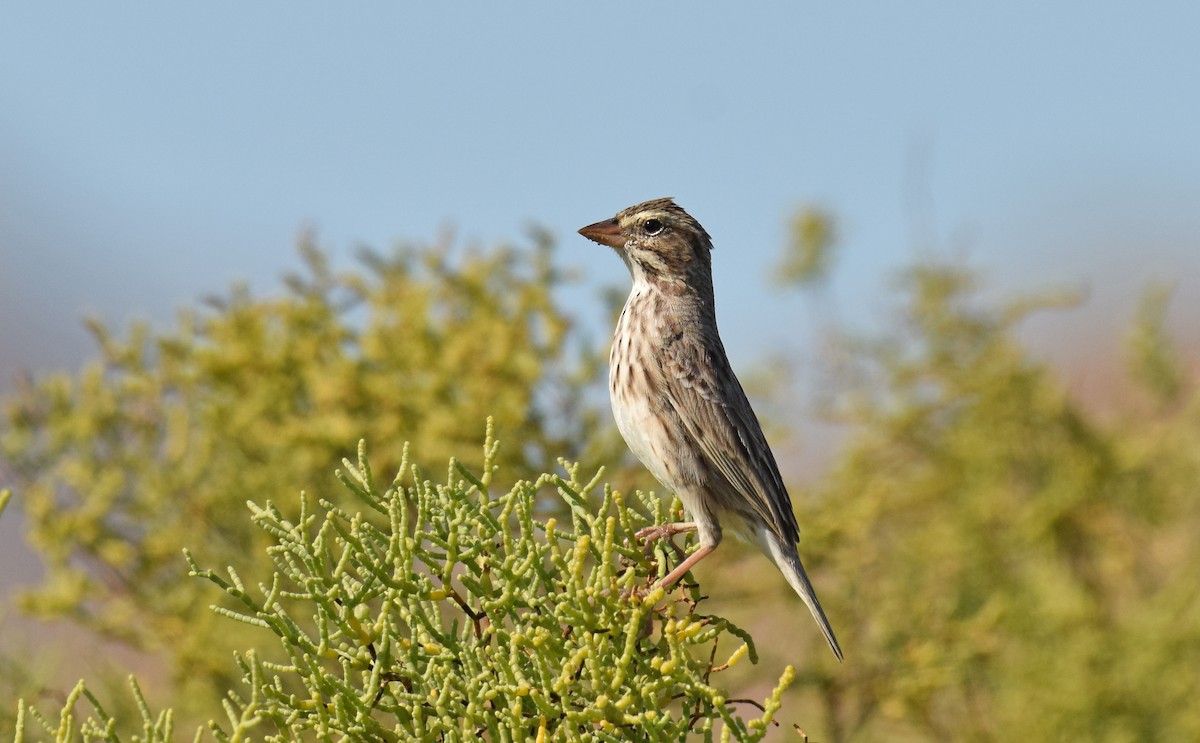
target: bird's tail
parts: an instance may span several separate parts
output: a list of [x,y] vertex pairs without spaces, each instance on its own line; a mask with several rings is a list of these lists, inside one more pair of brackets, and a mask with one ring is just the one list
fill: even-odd
[[843,660],[843,654],[835,635],[818,599],[801,562],[795,545],[785,545],[773,534],[769,532],[763,535],[770,556],[780,569],[792,587],[809,609],[839,662]]

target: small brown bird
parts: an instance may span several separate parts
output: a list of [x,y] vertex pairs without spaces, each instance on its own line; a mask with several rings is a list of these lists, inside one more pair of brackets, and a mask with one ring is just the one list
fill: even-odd
[[699,548],[660,581],[669,588],[720,544],[723,524],[758,547],[773,560],[810,610],[839,661],[843,654],[796,551],[800,531],[774,458],[743,389],[730,366],[717,328],[711,272],[711,238],[699,223],[670,199],[657,199],[627,208],[612,218],[580,229],[580,234],[597,243],[614,248],[632,274],[632,288],[617,325],[610,357],[610,398],[617,425],[630,449],[663,485],[677,494],[693,521],[643,530],[638,537],[651,540],[689,531],[698,531]]

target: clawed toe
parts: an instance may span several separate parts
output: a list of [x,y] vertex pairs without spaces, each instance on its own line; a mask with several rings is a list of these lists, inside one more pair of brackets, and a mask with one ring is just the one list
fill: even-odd
[[663,524],[646,527],[636,532],[637,539],[648,545],[658,540],[672,537],[677,534],[696,531],[697,527],[695,523],[691,522],[684,522],[680,523],[673,523]]
[[641,599],[648,595],[650,588],[645,586],[641,587],[637,587],[621,590],[620,594],[623,599]]
[[637,531],[635,535],[638,541],[648,544],[664,538],[668,538],[672,535],[665,525],[657,525],[644,528]]

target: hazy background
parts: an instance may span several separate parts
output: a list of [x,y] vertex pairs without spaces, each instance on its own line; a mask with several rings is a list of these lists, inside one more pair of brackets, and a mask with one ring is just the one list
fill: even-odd
[[[804,301],[762,290],[780,252],[791,208],[817,203],[837,216],[842,241],[832,291],[845,320],[867,326],[884,311],[889,272],[923,251],[968,257],[1003,294],[1066,284],[1090,292],[1084,308],[1038,320],[1029,330],[1033,345],[1068,367],[1068,380],[1100,399],[1110,387],[1116,344],[1141,286],[1152,277],[1179,281],[1172,317],[1183,342],[1194,342],[1200,264],[1200,6],[1185,1],[1127,8],[1115,4],[1014,2],[973,7],[917,2],[854,7],[609,3],[581,9],[526,3],[461,7],[282,3],[82,4],[44,2],[0,9],[0,391],[19,373],[75,368],[93,350],[79,318],[92,312],[119,326],[134,317],[169,323],[176,308],[243,278],[263,293],[297,263],[293,238],[305,226],[342,262],[362,243],[383,247],[401,237],[427,241],[449,225],[465,239],[486,243],[520,238],[529,224],[544,225],[561,239],[560,259],[586,271],[576,313],[592,333],[609,333],[597,289],[626,279],[620,262],[573,231],[643,199],[673,195],[714,235],[719,315],[734,364],[742,368],[781,344],[802,345]],[[13,512],[0,522],[0,586],[7,590],[38,575]]]

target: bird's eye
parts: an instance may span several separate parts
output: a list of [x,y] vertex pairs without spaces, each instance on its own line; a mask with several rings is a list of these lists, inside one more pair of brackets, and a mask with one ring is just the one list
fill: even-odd
[[649,219],[643,224],[646,234],[653,236],[659,234],[663,231],[664,227],[663,223],[657,219]]

